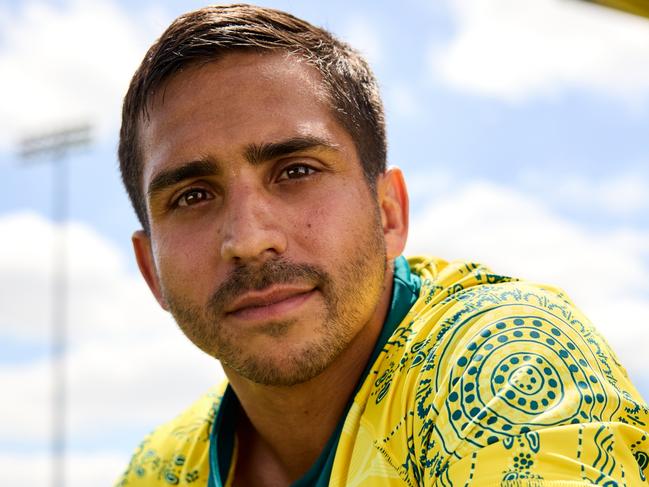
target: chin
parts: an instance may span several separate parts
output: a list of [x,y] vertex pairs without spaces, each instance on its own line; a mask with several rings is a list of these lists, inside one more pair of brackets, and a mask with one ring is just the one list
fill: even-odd
[[276,346],[265,354],[250,355],[244,358],[240,355],[234,360],[229,360],[225,357],[220,358],[221,362],[239,375],[250,381],[261,385],[279,387],[289,387],[304,383],[318,376],[332,364],[344,348],[342,343],[310,343],[297,347]]

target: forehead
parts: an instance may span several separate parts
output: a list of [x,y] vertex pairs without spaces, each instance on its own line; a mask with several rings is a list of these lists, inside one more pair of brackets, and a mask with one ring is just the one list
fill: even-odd
[[140,137],[144,165],[143,169],[144,183],[154,169],[174,161],[185,161],[217,154],[227,158],[251,144],[264,143],[289,137],[312,136],[328,139],[334,138],[339,143],[354,145],[349,135],[334,118],[319,72],[304,61],[287,53],[236,52],[225,56],[217,61],[189,67],[171,78],[152,97],[148,120],[141,124]]
[[[162,87],[155,92],[150,100],[152,110],[176,109],[174,94],[200,89],[197,94],[204,92],[211,98],[218,97],[229,98],[234,95],[242,94],[260,96],[269,91],[277,93],[283,92],[287,95],[296,94],[312,97],[324,101],[325,97],[320,72],[303,58],[285,51],[263,51],[241,50],[222,55],[212,61],[201,61],[182,67],[162,84]],[[299,92],[292,93],[297,87]],[[186,100],[181,104],[186,107]]]

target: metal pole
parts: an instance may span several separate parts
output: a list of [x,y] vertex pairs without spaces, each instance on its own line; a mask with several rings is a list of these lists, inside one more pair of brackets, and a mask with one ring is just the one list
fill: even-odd
[[53,170],[53,209],[55,225],[55,241],[53,246],[52,319],[52,381],[53,385],[52,410],[52,487],[64,487],[66,483],[65,461],[66,455],[66,433],[67,419],[66,415],[67,389],[66,347],[68,303],[67,254],[67,231],[66,227],[68,208],[68,169],[64,153],[60,152],[54,161]]
[[52,198],[54,226],[52,281],[52,325],[51,348],[52,383],[51,450],[52,469],[51,483],[52,487],[65,487],[66,483],[67,393],[67,335],[68,301],[67,250],[68,189],[68,174],[67,157],[73,148],[89,145],[90,141],[90,126],[86,124],[33,137],[25,138],[21,143],[21,158],[26,159],[42,156],[47,156],[53,160],[52,177]]

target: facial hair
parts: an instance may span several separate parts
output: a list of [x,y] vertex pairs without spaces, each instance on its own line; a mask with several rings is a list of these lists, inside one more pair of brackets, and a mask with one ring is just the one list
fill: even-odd
[[[339,270],[339,275],[335,278],[321,267],[311,264],[291,262],[281,257],[269,260],[257,265],[242,265],[235,267],[202,308],[168,292],[164,294],[169,309],[182,330],[194,344],[243,377],[258,384],[272,386],[291,386],[304,382],[322,373],[349,344],[359,330],[359,322],[372,316],[381,296],[386,268],[386,250],[378,213],[365,241],[354,248],[357,254],[349,256]],[[226,309],[233,300],[249,291],[259,291],[277,284],[308,284],[320,292],[325,305],[320,316],[301,317],[301,323],[297,319],[275,320],[255,328],[255,333],[264,335],[276,341],[278,347],[282,347],[282,339],[295,326],[305,326],[304,319],[312,323],[314,333],[311,338],[297,347],[289,348],[280,360],[263,350],[251,349],[250,340],[242,339],[240,331],[225,324]]]

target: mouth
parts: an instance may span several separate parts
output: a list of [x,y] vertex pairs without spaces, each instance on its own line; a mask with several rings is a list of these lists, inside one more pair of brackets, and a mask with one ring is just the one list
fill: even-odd
[[226,311],[226,316],[245,321],[264,321],[274,319],[280,319],[294,311],[316,294],[316,288],[293,287],[281,286],[273,286],[265,290],[249,292],[236,299]]

